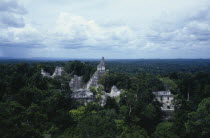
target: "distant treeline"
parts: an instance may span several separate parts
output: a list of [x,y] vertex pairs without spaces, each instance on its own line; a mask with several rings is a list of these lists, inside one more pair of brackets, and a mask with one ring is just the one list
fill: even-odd
[[[115,72],[126,73],[130,74],[145,73],[158,74],[162,74],[162,75],[171,73],[175,72],[192,73],[196,73],[201,72],[205,73],[210,74],[210,59],[122,59],[110,60],[110,59],[105,61],[106,67],[109,70]],[[44,63],[49,64],[63,65],[68,61],[64,60],[59,60],[55,62],[56,61],[50,60],[29,60],[25,59],[20,60],[16,59],[8,60],[10,59],[3,59],[5,60],[0,60],[0,64],[14,64],[23,62],[28,63],[35,63],[40,64]],[[81,60],[81,62],[84,62],[90,64],[94,66],[98,64],[99,60]]]
[[150,59],[146,60],[117,60],[107,61],[106,63],[107,67],[110,71],[117,72],[127,73],[131,74],[142,73],[161,74],[163,74],[162,75],[171,73],[176,72],[191,73],[195,73],[202,72],[210,74],[210,59]]

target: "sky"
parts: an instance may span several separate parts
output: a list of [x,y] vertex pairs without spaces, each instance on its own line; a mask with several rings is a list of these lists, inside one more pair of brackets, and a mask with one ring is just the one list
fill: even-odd
[[156,58],[161,59],[184,58],[210,58],[210,0],[120,0],[0,0],[0,57],[25,58],[34,58],[38,57],[53,58],[100,58],[103,56],[110,59],[136,59],[141,58],[152,59]]

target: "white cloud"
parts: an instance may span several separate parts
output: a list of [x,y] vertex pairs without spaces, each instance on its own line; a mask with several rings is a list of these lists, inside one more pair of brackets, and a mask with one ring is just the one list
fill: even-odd
[[34,48],[38,47],[39,48],[45,45],[41,44],[43,43],[44,38],[41,32],[40,32],[35,28],[30,25],[31,24],[26,24],[23,28],[19,28],[9,27],[7,29],[1,30],[4,32],[0,35],[0,39],[2,40],[0,43],[0,47],[9,47],[22,48],[20,47],[29,48]]
[[[127,26],[103,26],[98,24],[94,21],[92,20],[88,20],[80,16],[76,16],[66,12],[62,12],[59,16],[57,20],[55,30],[52,31],[52,33],[57,39],[58,43],[59,43],[67,48],[67,47],[71,48],[76,46],[85,48],[86,46],[90,47],[111,46],[117,46],[121,47],[125,46],[127,47],[131,46],[127,44],[132,43],[136,38],[136,35],[134,31]],[[69,43],[64,43],[64,42],[68,42]]]
[[[66,56],[85,57],[89,54],[91,58],[102,54],[113,56],[117,55],[123,58],[133,57],[131,58],[149,57],[153,58],[166,56],[183,57],[185,56],[184,52],[191,51],[191,57],[209,57],[207,53],[210,52],[209,48],[210,44],[210,2],[207,0],[179,0],[175,1],[167,0],[150,0],[146,1],[142,0],[106,0],[76,1],[64,1],[38,0],[34,1],[22,0],[4,0],[0,2],[0,32],[0,53],[2,48],[11,47],[19,48],[22,50],[25,48],[30,49],[34,56]],[[196,53],[200,50],[200,54]],[[10,54],[9,51],[5,54]],[[20,4],[21,2],[25,7]],[[76,53],[80,53],[78,56]]]
[[20,5],[17,1],[13,0],[1,0],[0,3],[0,25],[1,29],[3,27],[24,27],[25,23],[24,25],[24,18],[23,14],[24,15],[27,13],[24,7]]

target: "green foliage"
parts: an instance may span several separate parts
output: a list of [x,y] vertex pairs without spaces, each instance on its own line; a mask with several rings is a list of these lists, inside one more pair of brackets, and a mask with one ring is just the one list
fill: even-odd
[[42,90],[46,90],[48,87],[48,79],[46,77],[42,77],[40,73],[41,72],[37,72],[29,79],[29,83],[30,87],[36,87]]
[[145,73],[161,75],[168,75],[172,73],[182,72],[183,73],[189,73],[194,74],[200,72],[204,72],[210,74],[210,60],[208,59],[132,59],[130,60],[116,60],[108,61],[106,62],[106,66],[108,66],[109,70],[113,72],[123,73],[130,74],[134,75],[140,73]]
[[29,107],[32,103],[39,104],[40,104],[40,101],[44,100],[47,95],[47,92],[43,91],[42,91],[39,89],[35,87],[31,88],[29,87],[26,87],[22,88],[16,96],[17,101],[21,104],[26,107]]
[[89,80],[92,75],[96,70],[97,69],[92,66],[88,64],[82,63],[84,62],[76,61],[69,61],[71,62],[67,62],[64,67],[64,70],[68,73],[74,75],[83,76],[83,81],[86,82]]
[[187,121],[185,125],[186,125],[186,129],[188,136],[193,137],[208,137],[210,134],[210,97],[207,98],[202,100],[200,104],[199,104],[197,109],[196,112],[192,112],[188,114],[188,116],[189,120]]
[[[101,106],[97,101],[91,102],[84,106],[78,102],[71,98],[71,91],[69,88],[69,81],[73,75],[82,75],[86,83],[95,71],[96,62],[81,62],[77,61],[65,62],[37,62],[10,64],[0,64],[0,136],[3,137],[60,137],[71,137],[75,138],[86,137],[102,137],[107,138],[120,137],[124,138],[139,137],[208,137],[210,128],[209,120],[210,98],[210,86],[209,63],[205,61],[174,61],[171,63],[165,60],[159,61],[137,61],[121,62],[111,61],[106,64],[111,71],[101,76],[100,83],[105,87],[91,88],[96,98],[100,98],[104,90],[110,92],[111,87],[115,85],[124,91],[117,99],[108,97],[105,106]],[[160,108],[161,104],[155,100],[152,92],[166,89],[170,89],[175,95],[175,111],[168,122],[164,122],[164,115]],[[54,78],[45,78],[40,75],[40,69],[43,68],[48,72],[53,73],[55,66],[65,66],[65,70],[70,74]],[[206,73],[195,73],[202,71]],[[189,102],[187,99],[189,93]]]
[[94,87],[90,87],[90,91],[95,95],[97,94],[97,89]]
[[125,74],[113,73],[110,72],[110,73],[103,74],[99,79],[99,83],[103,85],[106,92],[110,92],[112,86],[115,85],[120,89],[128,89],[130,86],[130,78],[126,75]]
[[82,106],[77,109],[70,110],[69,112],[72,117],[72,118],[75,122],[79,122],[82,118],[83,116],[84,118],[85,108],[86,107]]
[[0,132],[1,136],[6,137],[41,137],[41,136],[45,129],[45,123],[47,118],[45,114],[41,113],[40,108],[36,105],[35,104],[31,105],[28,109],[15,102],[9,102],[7,103],[1,103],[0,106],[1,110],[0,115],[0,120],[1,127]]
[[103,86],[99,86],[97,89],[98,92],[102,92],[104,89],[104,87]]
[[116,120],[118,119],[114,120],[116,125],[116,127],[119,132],[123,130],[124,128],[125,130],[125,122],[122,120]]
[[174,124],[170,122],[163,122],[159,124],[158,125],[155,132],[155,136],[159,138],[178,138],[178,136],[174,133],[173,128],[174,130]]
[[135,126],[131,126],[133,127],[126,127],[120,136],[122,138],[149,138],[145,130],[140,128],[141,127]]
[[100,101],[101,97],[104,93],[104,89],[103,86],[99,86],[98,88],[94,87],[90,87],[90,90],[93,94],[96,99],[96,101]]
[[100,137],[107,137],[107,138],[115,136],[116,128],[114,122],[115,121],[110,120],[111,118],[105,116],[101,116],[96,114],[92,114],[85,117],[79,124],[80,132],[80,136],[83,137],[91,137],[95,138]]
[[117,112],[119,109],[119,107],[115,99],[110,97],[108,97],[106,103],[104,107],[108,109],[115,109]]
[[177,84],[171,79],[167,77],[163,77],[165,78],[159,78],[162,83],[164,84],[165,88],[171,90],[172,92],[176,91],[177,87]]

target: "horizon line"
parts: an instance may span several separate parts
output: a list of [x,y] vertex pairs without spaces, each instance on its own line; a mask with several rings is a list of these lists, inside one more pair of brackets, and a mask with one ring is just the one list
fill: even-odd
[[206,60],[210,59],[210,58],[107,58],[103,56],[101,58],[75,58],[59,57],[23,57],[25,58],[19,57],[0,57],[0,60],[99,60],[103,57],[106,59],[104,60],[176,60],[174,59],[178,60],[176,59],[185,60],[196,60],[200,59],[200,60],[204,59],[202,60]]

